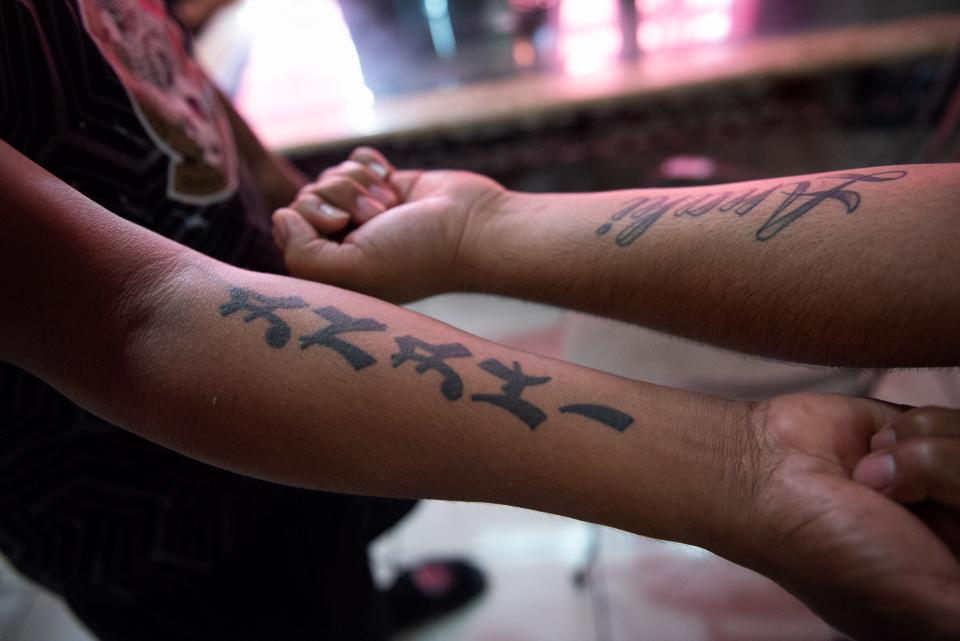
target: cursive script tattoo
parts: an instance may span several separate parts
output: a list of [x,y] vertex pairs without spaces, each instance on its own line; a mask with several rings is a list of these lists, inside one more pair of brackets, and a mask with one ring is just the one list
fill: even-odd
[[[693,196],[689,194],[672,198],[668,196],[641,196],[628,201],[594,232],[599,237],[605,237],[615,231],[614,240],[617,245],[624,247],[631,245],[646,234],[663,216],[671,212],[677,218],[699,218],[712,212],[733,213],[740,217],[745,217],[767,201],[776,204],[775,210],[755,232],[755,238],[762,243],[773,239],[810,212],[831,203],[839,205],[847,215],[858,211],[864,197],[852,187],[865,183],[882,183],[899,180],[908,175],[907,171],[893,170],[873,173],[843,173],[807,180],[779,184],[764,190],[754,188],[738,191],[708,191]],[[823,184],[821,188],[814,188],[815,180],[817,185]]]
[[616,243],[621,246],[628,246],[644,235],[659,219],[688,198],[688,196],[671,199],[665,196],[659,197],[640,197],[626,203],[624,207],[611,217],[612,222],[602,225],[596,232],[598,236],[604,236],[614,229],[614,224],[625,218],[629,218],[628,225],[616,235]]

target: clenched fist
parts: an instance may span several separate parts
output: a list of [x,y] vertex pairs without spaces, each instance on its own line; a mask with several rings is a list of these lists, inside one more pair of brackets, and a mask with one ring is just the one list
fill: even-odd
[[[291,206],[277,211],[273,216],[275,240],[284,252],[285,262],[292,275],[366,293],[391,302],[404,302],[460,287],[470,263],[467,255],[487,210],[496,207],[497,199],[507,192],[496,182],[473,173],[449,171],[396,171],[383,155],[369,148],[359,148],[345,163],[324,172],[317,181],[305,187]],[[341,241],[335,238],[350,228]]]

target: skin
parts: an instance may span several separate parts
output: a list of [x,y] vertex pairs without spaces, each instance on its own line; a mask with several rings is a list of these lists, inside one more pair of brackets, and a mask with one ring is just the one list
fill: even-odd
[[[11,232],[0,236],[0,262],[10,278],[0,279],[0,299],[12,302],[0,317],[0,357],[33,372],[97,415],[179,452],[237,472],[302,487],[349,493],[507,503],[603,523],[639,534],[700,545],[778,580],[832,623],[856,637],[876,639],[952,639],[959,634],[960,564],[929,524],[894,501],[852,480],[855,464],[869,453],[870,439],[902,411],[877,402],[824,395],[789,395],[759,404],[735,402],[640,383],[504,348],[386,303],[324,285],[242,270],[217,262],[124,221],[91,202],[0,143],[0,195]],[[443,398],[434,372],[416,373],[411,363],[390,367],[394,336],[413,335],[434,344],[461,343],[477,357],[457,367],[468,394],[456,402]],[[524,390],[524,398],[550,411],[550,418],[534,431],[494,404],[469,400],[475,392],[496,393],[500,381],[475,365],[482,358],[522,362],[525,372],[553,380]],[[296,340],[325,326],[311,310],[332,305],[356,317],[371,317],[388,326],[389,331],[343,335],[379,361],[359,372],[334,351],[317,347],[301,350]],[[309,309],[280,310],[293,339],[282,349],[265,342],[266,322],[223,311],[235,287],[309,302]],[[633,415],[636,424],[621,432],[553,408],[583,401],[606,404]]]
[[925,407],[911,410],[901,415],[872,438],[871,445],[872,453],[861,461],[855,470],[854,479],[895,500],[908,504],[926,519],[955,554],[960,553],[960,467],[956,464],[960,459],[960,410],[935,407]]
[[[926,407],[901,414],[890,407],[823,396],[788,396],[754,406],[754,419],[760,427],[750,439],[758,451],[750,477],[761,525],[730,548],[711,548],[728,557],[770,575],[848,633],[870,638],[950,638],[960,632],[937,627],[957,618],[958,596],[955,581],[934,568],[956,566],[960,539],[959,412]],[[589,226],[598,222],[591,208],[623,199],[609,195],[564,197],[512,195],[484,177],[458,172],[398,172],[374,149],[358,149],[351,164],[330,170],[302,190],[299,199],[274,215],[277,238],[293,274],[306,278],[320,279],[401,301],[450,290],[467,289],[523,295],[561,304],[580,300],[579,308],[635,321],[603,285],[623,275],[600,256],[583,250],[581,241],[563,243],[571,220]],[[920,330],[909,324],[883,325],[869,335],[877,344],[846,346],[851,330],[876,321],[876,299],[911,282],[924,284],[901,296],[907,321],[926,327],[913,316],[917,308],[935,310],[952,322],[957,318],[956,297],[943,264],[957,259],[943,245],[956,242],[956,232],[938,226],[941,211],[951,215],[957,204],[957,166],[910,167],[920,179],[898,185],[900,192],[861,211],[879,220],[878,241],[905,239],[919,257],[900,270],[880,251],[863,255],[851,289],[833,279],[829,297],[858,292],[857,304],[826,324],[813,299],[790,305],[800,322],[820,322],[825,329],[783,349],[761,339],[747,344],[757,353],[802,355],[806,361],[859,365],[955,362],[956,345],[936,334],[940,351],[912,343]],[[377,165],[380,186],[393,189],[399,204],[372,218],[351,208],[352,193],[327,188],[339,172],[357,172],[356,163]],[[776,260],[767,270],[753,270],[749,253],[726,273],[753,272],[766,285],[797,280],[792,293],[812,291],[811,284],[825,286],[787,260]],[[544,260],[543,246],[595,262],[583,284],[593,286],[588,297],[564,280],[563,268],[581,260]],[[629,256],[638,273],[658,259],[687,267],[682,250],[661,247]],[[928,215],[908,235],[897,209],[924,190]],[[670,308],[666,298],[652,298],[636,311],[642,319],[663,314],[667,321],[685,327],[681,311]],[[345,214],[339,221],[310,219],[302,211],[304,197],[336,205]],[[807,219],[816,241],[850,247],[835,224]],[[539,236],[531,252],[516,252],[517,238],[531,240],[532,233],[517,216],[548,218],[553,224],[538,223]],[[839,556],[852,565],[869,564],[871,571],[825,572],[823,563]],[[901,556],[904,547],[933,545],[938,552],[927,558]],[[743,335],[720,333],[714,342],[730,347],[742,346]],[[745,322],[738,306],[721,302],[715,312]],[[338,243],[327,239],[351,221],[361,225]],[[734,278],[714,279],[713,287],[731,298]],[[504,261],[513,267],[512,276],[491,271],[490,264]],[[889,586],[893,574],[912,584],[901,593]],[[805,243],[798,237],[792,247],[771,251],[778,259]],[[776,327],[777,313],[756,302]],[[900,351],[894,339],[905,341],[911,351]],[[908,504],[893,511],[888,499]],[[524,203],[529,212],[519,215],[517,203]],[[883,270],[908,276],[884,277]],[[710,296],[699,288],[685,293]],[[926,531],[912,527],[918,517]],[[865,437],[873,453],[862,451]],[[912,626],[927,621],[922,633]],[[867,594],[849,596],[868,586]]]
[[[470,173],[392,171],[385,182],[403,202],[375,219],[357,215],[350,194],[326,192],[334,171],[307,187],[305,193],[334,203],[361,225],[338,244],[323,237],[344,227],[349,220],[313,222],[318,234],[283,244],[291,273],[401,302],[447,291],[480,291],[539,301],[628,321],[715,345],[773,358],[831,366],[868,367],[952,366],[960,362],[960,301],[952,274],[960,273],[960,230],[954,222],[960,203],[960,165],[942,164],[853,170],[869,178],[848,186],[846,202],[830,197],[780,231],[768,224],[800,182],[808,181],[807,194],[838,188],[846,172],[741,183],[728,186],[567,195],[510,193],[489,179]],[[617,243],[627,226],[645,212],[627,210],[625,218],[614,222],[611,216],[638,198],[678,201],[641,236],[622,246]],[[693,214],[715,194],[729,193],[726,203],[749,191],[771,194],[741,217],[732,210]],[[355,151],[353,161],[390,165],[372,149]],[[298,213],[296,204],[275,214],[276,228]],[[805,194],[784,207],[788,212],[812,201]]]

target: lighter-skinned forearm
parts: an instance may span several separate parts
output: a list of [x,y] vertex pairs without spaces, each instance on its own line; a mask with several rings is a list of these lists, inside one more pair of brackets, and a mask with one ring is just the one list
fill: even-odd
[[612,317],[748,353],[817,364],[868,367],[944,366],[960,364],[960,339],[954,329],[960,321],[960,301],[955,275],[960,272],[960,229],[955,222],[960,211],[960,172],[957,165],[920,165],[867,169],[700,188],[641,190],[600,194],[566,195],[506,194],[496,211],[471,223],[472,236],[464,255],[462,280],[468,289],[542,301]]

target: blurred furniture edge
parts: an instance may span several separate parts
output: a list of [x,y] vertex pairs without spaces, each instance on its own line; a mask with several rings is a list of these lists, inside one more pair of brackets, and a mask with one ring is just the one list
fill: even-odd
[[305,122],[302,138],[312,142],[284,147],[281,151],[290,156],[306,156],[359,145],[375,145],[388,141],[446,135],[454,137],[467,136],[470,131],[567,117],[583,109],[602,110],[702,89],[717,89],[738,84],[815,76],[819,74],[948,54],[960,46],[960,13],[946,13],[874,24],[702,47],[647,56],[633,62],[620,62],[596,75],[573,77],[559,73],[523,74],[508,79],[467,85],[378,101],[367,114],[345,114],[319,122],[315,119]]

